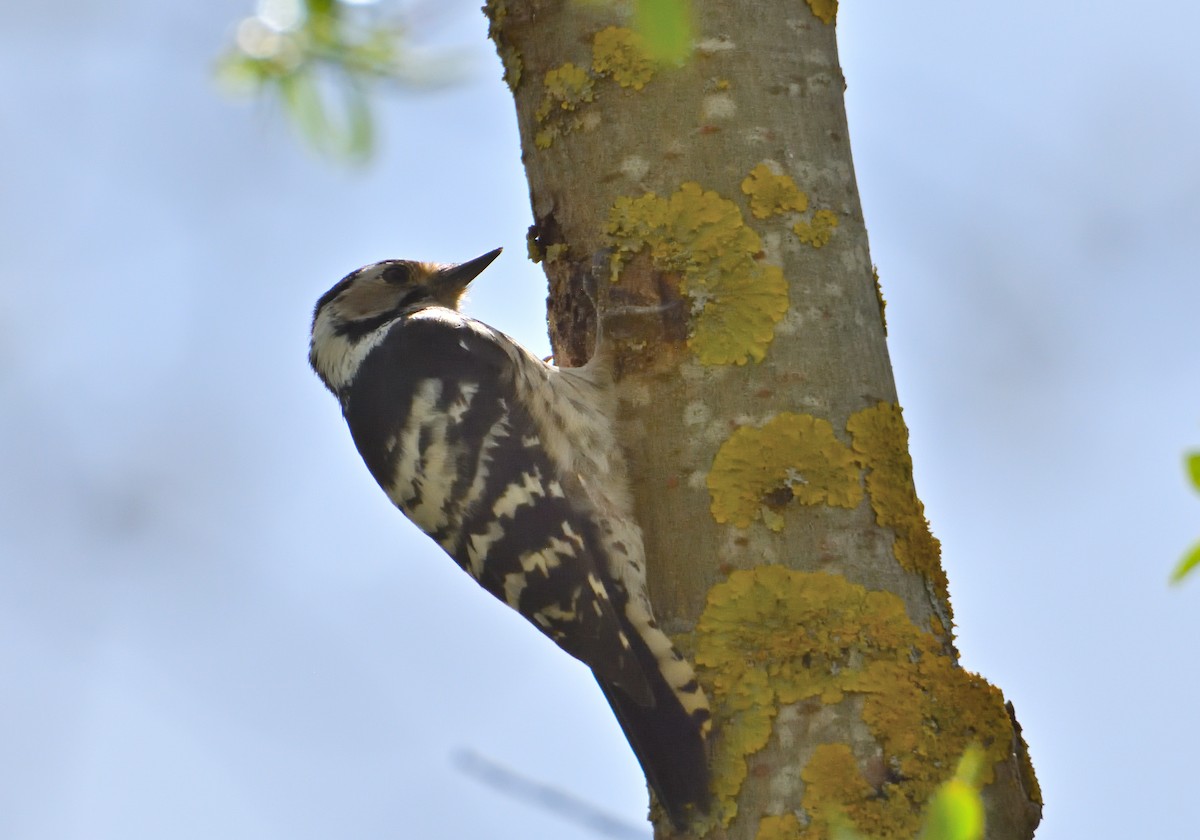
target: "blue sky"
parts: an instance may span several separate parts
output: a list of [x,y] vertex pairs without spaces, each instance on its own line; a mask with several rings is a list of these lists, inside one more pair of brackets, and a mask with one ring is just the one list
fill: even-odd
[[[544,279],[523,256],[529,211],[511,102],[473,0],[436,5],[431,36],[472,56],[469,80],[453,89],[381,100],[382,153],[370,168],[353,172],[315,160],[271,110],[229,102],[212,85],[211,65],[249,1],[62,3],[6,8],[0,32],[0,149],[0,674],[0,836],[17,840],[394,837],[589,838],[589,832],[476,783],[453,760],[467,749],[638,822],[646,804],[637,768],[589,674],[477,588],[391,508],[359,462],[333,402],[305,366],[311,303],[346,270],[388,256],[457,261],[503,245],[507,250],[472,293],[469,311],[542,350]],[[1017,707],[1048,800],[1040,840],[1192,835],[1200,581],[1172,591],[1167,571],[1200,532],[1200,501],[1183,482],[1182,452],[1200,446],[1200,236],[1200,68],[1193,56],[1200,13],[1193,4],[1049,4],[844,3],[839,27],[857,179],[888,305],[890,348],[912,438],[917,484],[945,553],[964,662],[1000,686]]]

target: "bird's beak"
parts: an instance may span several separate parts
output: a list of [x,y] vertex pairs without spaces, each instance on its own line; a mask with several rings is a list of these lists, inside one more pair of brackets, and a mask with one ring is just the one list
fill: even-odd
[[473,279],[481,273],[501,252],[503,248],[498,248],[481,256],[466,262],[441,268],[434,274],[434,282],[437,298],[451,298],[455,303]]

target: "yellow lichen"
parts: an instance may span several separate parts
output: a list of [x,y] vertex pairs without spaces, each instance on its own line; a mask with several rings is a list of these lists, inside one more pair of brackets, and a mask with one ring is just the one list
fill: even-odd
[[946,628],[940,617],[933,613],[930,618],[930,631],[936,636],[945,638],[947,632]]
[[755,840],[793,840],[798,837],[801,829],[798,820],[794,814],[788,813],[781,815],[769,815],[761,817]]
[[719,449],[707,477],[713,517],[720,523],[730,522],[739,527],[748,527],[755,518],[762,517],[771,530],[782,531],[782,517],[765,515],[773,512],[763,504],[771,494],[787,493],[783,501],[793,498],[804,504],[825,504],[848,508],[855,508],[863,498],[858,458],[850,448],[838,440],[829,421],[805,414],[781,413],[760,428],[744,426],[735,430]]
[[544,262],[548,265],[562,258],[568,252],[568,246],[563,243],[557,243],[546,246],[544,250],[538,240],[537,227],[532,225],[527,232],[526,238],[528,255],[531,262],[538,263]]
[[592,69],[598,76],[609,76],[622,87],[641,90],[654,75],[654,63],[648,55],[641,35],[633,30],[622,27],[610,26],[596,34],[593,39],[593,54]]
[[762,219],[789,211],[804,212],[808,205],[807,195],[799,190],[793,179],[785,174],[775,174],[766,163],[759,163],[741,183],[742,192],[749,196],[751,211],[755,217]]
[[587,102],[594,100],[594,88],[593,81],[588,71],[572,63],[568,62],[546,72],[544,79],[544,91],[543,98],[535,114],[538,121],[542,122],[553,113],[560,111],[570,111]]
[[[1009,754],[1013,733],[1000,691],[977,675],[964,671],[946,656],[931,654],[926,646],[916,667],[894,664],[887,691],[868,694],[863,709],[863,719],[881,745],[892,770],[903,782],[884,785],[890,795],[898,793],[916,815],[920,813],[942,782],[952,775],[961,754],[975,742],[983,747],[987,756],[980,770],[980,784],[988,784],[994,779],[994,765]],[[879,836],[879,829],[888,826],[895,809],[881,809],[872,834]],[[868,829],[870,824],[855,821],[860,828]]]
[[536,226],[530,226],[526,232],[527,255],[530,261],[536,264],[541,262],[544,258],[544,254],[538,240],[537,230]]
[[900,407],[892,403],[880,402],[851,416],[846,427],[852,438],[852,446],[867,469],[866,488],[878,524],[892,529],[895,535],[894,551],[897,562],[905,569],[923,575],[931,581],[948,607],[949,602],[946,576],[940,562],[940,542],[931,534],[923,505],[917,496],[913,479],[911,457],[908,450],[908,431],[904,423]]
[[748,773],[747,758],[765,747],[770,739],[775,711],[771,702],[762,698],[771,698],[768,675],[762,671],[751,671],[742,675],[742,681],[723,685],[719,678],[714,679],[713,688],[725,692],[722,697],[719,744],[712,757],[712,792],[714,799],[720,806],[717,816],[732,819],[736,811],[735,800]]
[[890,772],[863,774],[864,766],[846,744],[819,745],[801,772],[805,787],[801,805],[808,823],[803,827],[782,817],[765,825],[770,832],[799,829],[788,837],[825,838],[830,822],[842,816],[869,837],[913,837],[926,801],[941,783],[953,775],[958,758],[974,742],[986,753],[980,783],[989,783],[995,763],[1008,756],[1013,731],[998,690],[958,667],[942,651],[941,641],[910,623],[903,601],[892,593],[868,590],[833,574],[800,572],[776,565],[734,571],[727,580],[712,588],[696,629],[696,663],[713,699],[717,736],[714,746],[714,792],[717,817],[727,825],[737,813],[736,800],[748,775],[748,758],[768,744],[777,708],[805,700],[836,703],[851,694],[863,697],[862,716],[880,756],[872,762]]
[[819,248],[828,243],[832,237],[833,231],[839,224],[836,214],[829,210],[817,210],[809,222],[802,221],[795,223],[792,229],[801,242],[808,244],[815,248]]
[[488,34],[495,44],[504,69],[503,77],[510,89],[515,92],[520,82],[523,68],[523,63],[519,51],[509,43],[504,34],[503,25],[508,13],[505,0],[487,0],[483,9],[489,20],[489,29]]
[[[811,820],[807,829],[793,834],[793,838],[829,836],[832,826],[847,823],[859,827],[853,818],[872,806],[872,800],[879,799],[879,792],[864,780],[851,748],[844,743],[819,744],[801,772],[801,778],[805,784],[805,792],[800,804]],[[821,795],[828,790],[839,791],[837,799]]]
[[613,277],[618,280],[623,257],[645,251],[659,270],[677,272],[681,275],[681,290],[692,298],[695,319],[688,344],[703,365],[736,364],[762,360],[774,335],[774,326],[782,319],[788,308],[787,284],[780,267],[761,263],[759,257],[763,246],[758,235],[746,225],[736,204],[690,181],[667,199],[650,192],[638,198],[620,196],[610,210],[606,231],[615,246]]
[[[940,542],[932,535],[913,481],[907,431],[898,405],[883,402],[853,414],[845,426],[853,441],[849,448],[838,440],[829,421],[802,414],[781,413],[760,428],[744,426],[736,429],[718,450],[706,480],[711,498],[711,511],[716,521],[744,528],[759,518],[773,531],[781,531],[785,522],[778,509],[793,498],[804,504],[825,504],[852,509],[863,499],[859,471],[866,468],[866,489],[878,524],[894,531],[893,551],[900,566],[929,579],[949,610],[948,584],[940,560]],[[944,638],[947,629],[939,618],[930,628]]]
[[1041,790],[1025,740],[1018,725],[1017,732],[1018,767],[1020,774],[1023,788],[1030,800],[1040,806],[1044,805]]
[[534,114],[541,128],[535,133],[534,144],[538,149],[549,149],[556,139],[582,127],[590,127],[586,120],[553,120],[553,124],[545,124],[565,112],[574,112],[595,99],[595,85],[600,78],[612,78],[619,86],[641,90],[654,74],[654,64],[646,54],[641,36],[632,30],[618,27],[609,27],[594,35],[592,65],[591,69],[567,62],[546,72],[543,82],[543,97]]
[[514,47],[509,46],[498,52],[504,69],[503,79],[512,91],[516,91],[520,83],[523,71],[523,60],[518,50]]
[[838,8],[838,0],[807,0],[809,6],[815,16],[827,24],[833,23],[836,17],[836,13]]

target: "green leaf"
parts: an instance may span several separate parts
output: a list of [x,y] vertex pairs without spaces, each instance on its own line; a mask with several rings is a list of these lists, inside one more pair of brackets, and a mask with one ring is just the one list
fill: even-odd
[[679,63],[689,58],[692,46],[691,0],[637,0],[635,12],[635,28],[643,37],[646,51],[651,57],[664,62]]
[[923,826],[917,840],[979,840],[983,837],[985,822],[983,803],[978,788],[984,768],[985,754],[977,745],[967,749],[961,758],[954,777],[940,787],[928,805]]
[[957,779],[953,779],[941,787],[929,805],[923,828],[919,836],[919,840],[976,840],[983,837],[984,823],[983,803],[978,791],[972,786]]
[[279,78],[278,83],[285,108],[305,138],[318,149],[326,148],[329,131],[329,125],[315,80],[310,73],[295,73]]
[[232,52],[219,59],[216,68],[216,76],[218,83],[233,93],[250,93],[257,92],[271,74],[263,61]]
[[954,779],[976,788],[979,787],[984,774],[986,757],[985,751],[977,745],[972,745],[966,749],[961,757],[955,773]]
[[307,13],[310,17],[333,17],[337,16],[339,9],[335,0],[306,0],[305,5]]
[[349,84],[345,95],[347,131],[344,150],[347,157],[356,161],[365,161],[372,154],[374,143],[374,136],[372,116],[368,97],[357,85]]
[[[1196,566],[1200,565],[1200,544],[1197,544],[1186,554],[1172,571],[1169,579],[1172,584],[1179,584]],[[1190,481],[1196,489],[1200,491],[1200,452],[1191,452],[1185,458],[1185,465]]]
[[400,23],[352,8],[347,0],[293,0],[301,14],[291,15],[283,33],[260,15],[244,19],[227,55],[217,63],[216,77],[230,93],[278,96],[290,121],[307,144],[328,157],[355,163],[366,162],[375,145],[372,105],[376,84],[395,79],[411,89],[452,81],[449,63],[437,64],[438,55],[415,57],[405,43],[407,31]]
[[1193,452],[1188,455],[1185,460],[1188,473],[1193,486],[1200,491],[1200,452]]
[[1200,565],[1200,543],[1198,543],[1186,554],[1172,572],[1170,576],[1170,582],[1173,584],[1179,584],[1196,566]]
[[382,73],[386,72],[388,68],[395,66],[397,59],[397,47],[403,34],[401,30],[381,27],[370,32],[365,40],[354,48],[354,52],[357,59],[362,65],[377,68]]

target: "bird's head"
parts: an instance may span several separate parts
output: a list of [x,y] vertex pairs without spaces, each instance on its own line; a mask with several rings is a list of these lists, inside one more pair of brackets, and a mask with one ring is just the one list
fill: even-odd
[[361,359],[360,343],[380,327],[397,318],[428,307],[456,308],[469,283],[498,256],[502,249],[496,249],[465,263],[447,265],[404,260],[387,260],[369,265],[352,272],[327,291],[318,301],[313,316],[310,349],[310,363],[323,381],[335,392],[351,379]]

